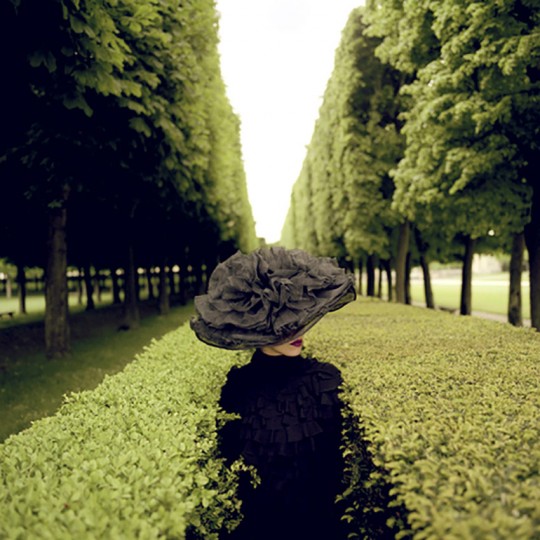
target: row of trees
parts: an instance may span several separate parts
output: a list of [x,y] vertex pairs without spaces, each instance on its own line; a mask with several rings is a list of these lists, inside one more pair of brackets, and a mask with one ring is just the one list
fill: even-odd
[[226,97],[217,48],[217,17],[213,0],[115,0],[8,0],[0,5],[0,48],[6,82],[0,89],[3,123],[0,135],[0,172],[3,205],[0,215],[0,257],[6,257],[18,267],[18,285],[24,288],[24,268],[39,266],[46,270],[46,345],[48,356],[61,356],[70,351],[66,275],[67,265],[83,268],[90,276],[90,268],[115,270],[123,267],[125,284],[125,326],[136,326],[138,318],[135,290],[135,268],[161,267],[164,280],[170,266],[209,268],[236,249],[249,250],[256,246],[254,223],[248,199],[239,138],[239,122]]
[[411,260],[423,266],[427,306],[433,307],[428,260],[446,261],[459,258],[463,261],[461,314],[471,313],[471,267],[474,252],[504,250],[512,253],[509,320],[521,325],[520,286],[525,244],[529,254],[532,326],[540,329],[540,187],[538,183],[540,106],[540,0],[493,0],[478,2],[459,0],[368,0],[366,7],[355,10],[347,23],[300,176],[294,186],[289,211],[282,233],[282,243],[340,257],[367,262],[368,273],[379,262],[388,273],[395,268],[397,301],[407,302],[407,281]]

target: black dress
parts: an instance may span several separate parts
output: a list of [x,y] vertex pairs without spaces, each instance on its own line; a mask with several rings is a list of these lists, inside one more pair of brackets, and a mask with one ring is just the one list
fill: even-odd
[[340,448],[341,434],[341,403],[338,393],[341,377],[339,370],[332,365],[301,357],[269,356],[257,350],[249,364],[239,368],[233,368],[222,391],[220,404],[226,411],[240,414],[240,419],[228,422],[220,433],[220,446],[222,454],[230,461],[242,456],[246,463],[255,467],[261,480],[260,485],[254,488],[247,478],[241,479],[239,490],[244,518],[236,530],[221,537],[237,540],[320,540],[338,540],[344,537],[340,530],[339,517],[340,512],[334,501],[340,489],[343,466]]

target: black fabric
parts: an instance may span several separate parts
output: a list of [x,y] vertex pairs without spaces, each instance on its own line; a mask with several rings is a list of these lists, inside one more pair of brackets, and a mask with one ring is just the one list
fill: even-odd
[[332,365],[301,357],[269,356],[257,351],[248,365],[231,370],[221,395],[221,406],[227,411],[239,414],[240,418],[227,423],[220,433],[220,448],[224,457],[231,461],[242,455],[246,463],[255,467],[261,479],[260,485],[254,488],[248,478],[241,479],[239,495],[243,502],[242,510],[244,518],[240,526],[230,535],[223,534],[221,538],[240,540],[287,540],[291,539],[340,540],[343,536],[339,527],[339,507],[333,502],[340,489],[343,466],[340,448],[341,434],[341,403],[338,392],[341,379],[340,371]]
[[353,275],[339,266],[336,260],[328,257],[315,257],[302,250],[288,250],[281,247],[259,248],[248,255],[238,252],[217,266],[210,277],[207,294],[195,297],[196,314],[190,321],[191,327],[201,341],[216,347],[228,349],[249,349],[293,340],[295,336],[304,333],[319,321],[325,314],[339,309],[356,298]]

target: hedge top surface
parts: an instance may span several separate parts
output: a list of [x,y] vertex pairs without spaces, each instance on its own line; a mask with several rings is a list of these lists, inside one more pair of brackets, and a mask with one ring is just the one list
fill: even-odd
[[[522,540],[540,538],[540,433],[540,335],[532,330],[421,309],[362,299],[327,317],[307,334],[308,353],[340,366],[345,382],[342,395],[363,428],[374,461],[386,474],[397,503],[407,508],[408,520],[397,538],[456,540],[479,539]],[[217,531],[237,514],[234,475],[216,454],[216,425],[223,417],[217,404],[229,368],[248,360],[250,354],[219,350],[200,343],[186,325],[153,344],[120,374],[108,378],[95,391],[72,395],[56,416],[38,421],[31,428],[0,445],[0,538],[70,539],[75,538],[184,538],[188,530],[194,538],[217,539]]]
[[[30,429],[9,438],[0,447],[0,538],[49,538],[55,540],[77,538],[128,539],[184,538],[187,528],[192,527],[204,538],[213,538],[227,516],[235,512],[233,477],[215,456],[215,441],[219,391],[231,366],[242,360],[238,353],[212,350],[197,341],[188,326],[184,326],[153,344],[120,374],[107,378],[97,389],[71,395],[57,415],[35,422]],[[212,504],[218,498],[221,504]]]
[[409,522],[415,539],[511,538],[524,539],[540,537],[540,433],[540,335],[533,330],[515,328],[509,325],[411,307],[361,300],[338,313],[329,315],[309,336],[310,351],[338,364],[347,383],[343,393],[364,428],[376,463],[388,471],[397,499],[409,510]]

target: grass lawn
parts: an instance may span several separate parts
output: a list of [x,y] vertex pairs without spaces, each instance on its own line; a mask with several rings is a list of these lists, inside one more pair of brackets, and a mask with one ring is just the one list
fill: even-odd
[[[508,307],[509,283],[509,275],[501,274],[474,275],[472,286],[472,309],[476,311],[506,315]],[[432,284],[436,306],[454,309],[459,309],[460,302],[461,284],[460,278],[433,278]],[[422,280],[413,280],[411,284],[411,295],[414,302],[421,303],[425,302]],[[522,286],[523,317],[528,318],[530,313],[529,282],[524,280]]]
[[[27,313],[23,315],[18,314],[19,306],[19,302],[16,296],[9,298],[2,296],[0,298],[0,312],[14,312],[13,320],[4,316],[0,321],[0,329],[24,323],[39,321],[43,319],[45,304],[43,293],[29,292],[26,301],[26,307]],[[82,313],[85,309],[85,305],[79,303],[78,294],[75,292],[70,292],[68,299],[69,303],[70,314]],[[101,301],[95,300],[97,307],[109,306],[112,302],[112,294],[106,292],[102,294]]]
[[[2,421],[0,425],[0,440],[29,426],[33,420],[53,414],[62,403],[64,395],[74,391],[91,389],[98,385],[106,375],[111,375],[121,370],[152,341],[183,324],[193,313],[192,305],[172,308],[167,316],[159,316],[153,302],[142,302],[141,307],[141,324],[139,329],[127,331],[117,331],[121,308],[111,306],[86,313],[75,307],[70,313],[72,336],[72,355],[66,359],[50,361],[45,358],[43,351],[42,303],[41,312],[36,308],[34,314],[3,321],[0,326],[0,408],[2,412]],[[0,302],[0,311],[5,310],[5,304]]]

